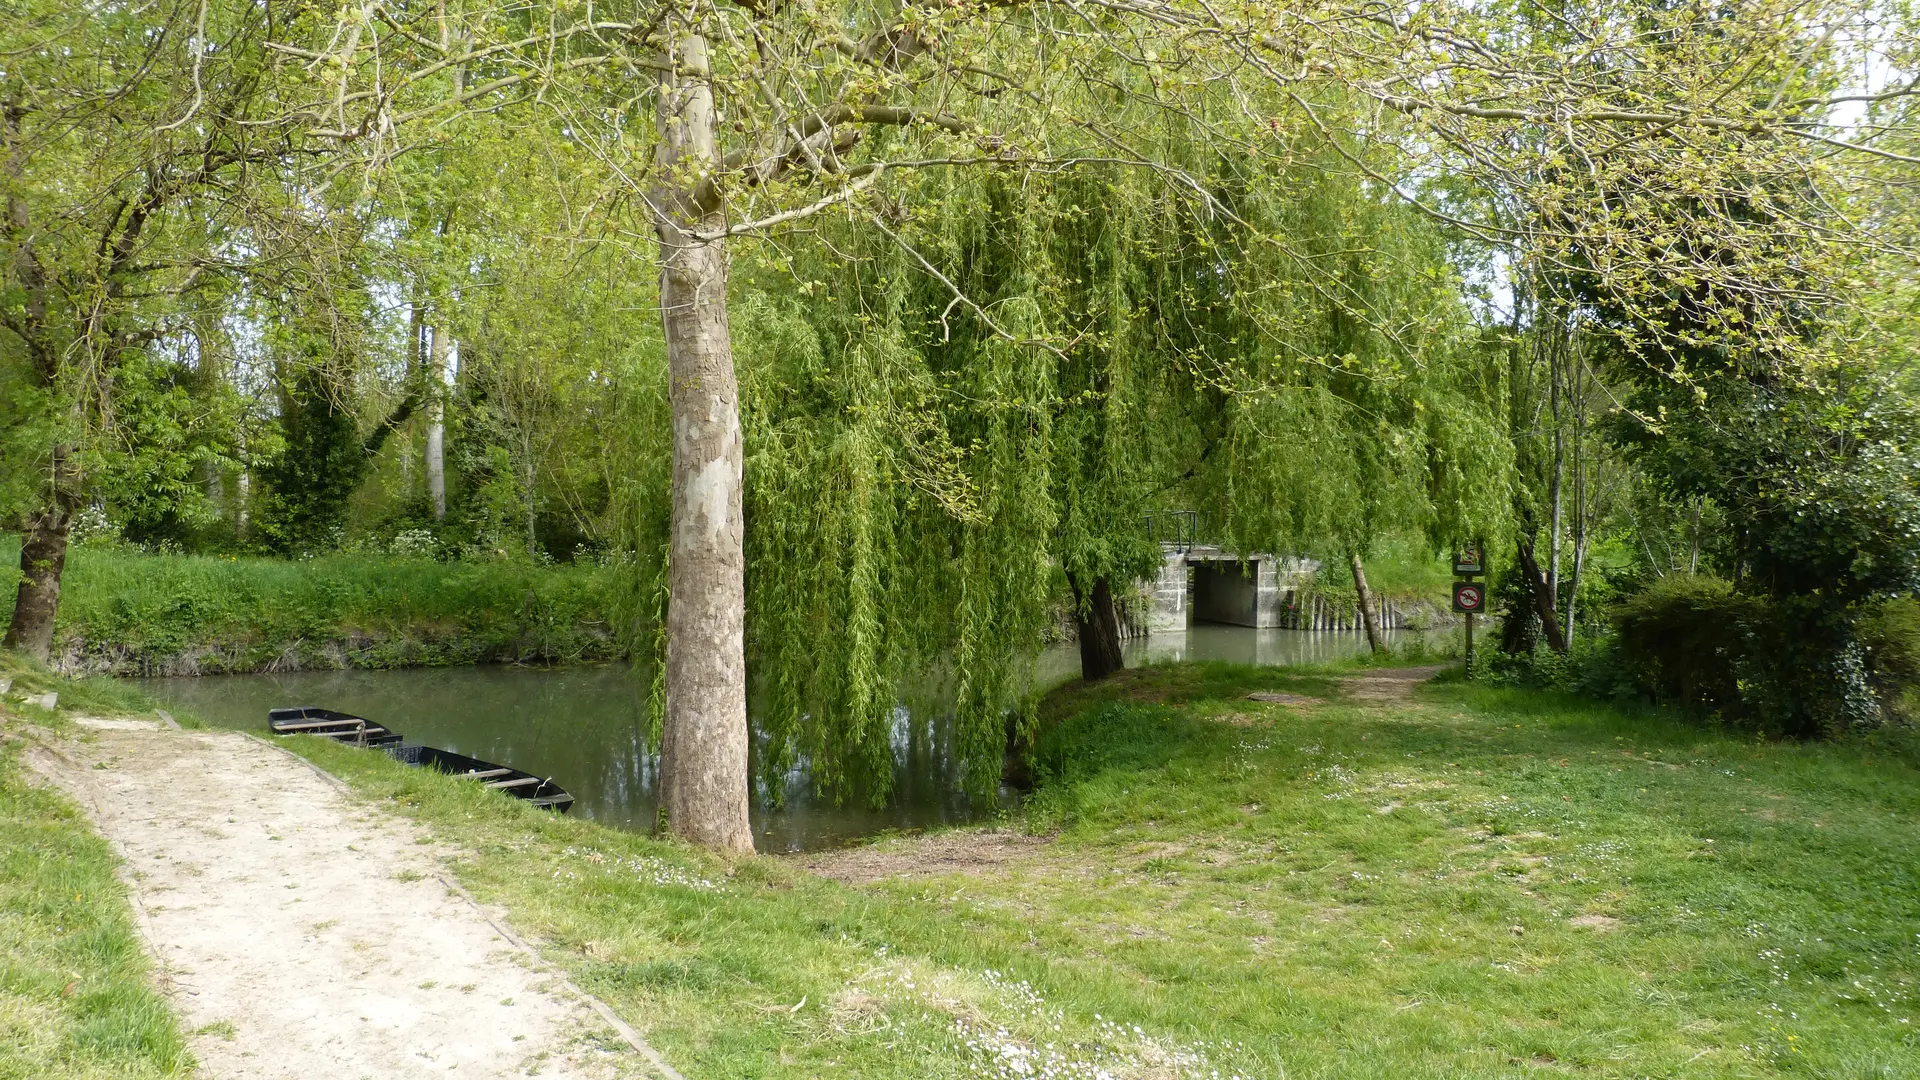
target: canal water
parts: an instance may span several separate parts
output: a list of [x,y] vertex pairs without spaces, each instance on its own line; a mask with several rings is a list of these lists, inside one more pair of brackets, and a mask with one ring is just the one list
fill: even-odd
[[[315,705],[369,717],[417,742],[552,777],[577,797],[572,813],[618,827],[649,831],[655,819],[657,764],[640,735],[644,688],[628,665],[607,664],[549,668],[490,666],[373,671],[361,670],[134,680],[142,689],[214,726],[265,733],[267,709],[291,705]],[[901,707],[896,713],[894,798],[882,809],[814,798],[803,769],[787,778],[784,806],[773,810],[766,791],[756,792],[753,822],[756,844],[763,853],[828,849],[874,833],[964,822],[992,810],[962,796],[941,747],[941,709]],[[1202,626],[1125,643],[1127,665],[1176,660],[1210,660],[1265,665],[1311,664],[1339,659],[1365,650],[1364,634]],[[1044,687],[1078,676],[1076,646],[1050,648],[1040,658],[1035,676]]]

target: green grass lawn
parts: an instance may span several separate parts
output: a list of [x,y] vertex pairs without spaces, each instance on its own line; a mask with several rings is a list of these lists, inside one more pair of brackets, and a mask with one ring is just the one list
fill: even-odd
[[[389,799],[464,851],[460,876],[484,899],[500,903],[583,983],[641,1028],[692,1077],[1522,1077],[1920,1077],[1920,767],[1901,745],[1762,745],[1658,718],[1544,694],[1431,684],[1410,703],[1261,704],[1243,700],[1250,687],[1336,695],[1330,674],[1187,666],[1129,673],[1104,689],[1068,688],[1051,701],[1038,761],[1047,780],[1016,827],[1043,833],[1044,843],[965,833],[942,844],[1013,852],[997,866],[841,885],[779,858],[731,861],[540,812],[374,755],[307,739],[299,749],[371,795]],[[903,837],[880,845],[909,870],[923,845]]]
[[[28,782],[20,758],[27,743],[9,731],[0,735],[0,1080],[138,1080],[189,1075],[192,1062],[172,1014],[150,983],[150,967],[134,927],[125,891],[114,874],[118,859],[69,801]],[[58,690],[63,697],[93,706],[134,704],[122,691],[59,680],[0,653],[0,678],[15,678],[17,689]],[[11,700],[0,707],[9,729],[23,719],[58,726],[58,717]]]

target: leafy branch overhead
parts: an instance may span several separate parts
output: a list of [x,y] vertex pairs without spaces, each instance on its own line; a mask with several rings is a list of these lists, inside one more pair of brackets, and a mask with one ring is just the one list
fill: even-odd
[[[912,210],[892,176],[928,169],[984,168],[1025,174],[1106,164],[1151,172],[1216,213],[1231,215],[1210,172],[1170,152],[1169,131],[1244,171],[1294,159],[1301,125],[1318,131],[1349,165],[1437,220],[1543,271],[1593,275],[1633,313],[1634,332],[1650,343],[1670,331],[1662,314],[1676,286],[1713,296],[1716,315],[1688,332],[1780,352],[1783,363],[1811,361],[1797,308],[1850,296],[1873,256],[1914,251],[1911,215],[1887,212],[1910,164],[1915,83],[1888,77],[1912,46],[1911,29],[1863,5],[1766,2],[1731,9],[1424,5],[1411,13],[1389,5],[1074,0],[1070,3],[961,3],[913,5],[710,3],[517,9],[360,5],[321,48],[280,47],[306,64],[317,92],[296,118],[376,161],[423,147],[468,113],[527,104],[599,160],[609,191],[600,213],[718,212],[723,224],[694,236],[767,234],[827,210]],[[650,109],[661,88],[692,80],[711,90],[716,143],[711,156],[660,162]],[[705,58],[696,72],[676,43],[698,33]],[[1244,243],[1285,243],[1255,232]]]

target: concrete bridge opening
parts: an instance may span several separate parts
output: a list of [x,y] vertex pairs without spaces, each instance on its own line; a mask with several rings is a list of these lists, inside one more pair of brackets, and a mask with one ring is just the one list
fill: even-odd
[[1263,628],[1281,627],[1293,593],[1316,573],[1320,565],[1313,560],[1260,553],[1244,556],[1211,546],[1163,544],[1162,568],[1147,590],[1151,599],[1147,629],[1156,632],[1184,630],[1192,622]]
[[[1322,564],[1311,558],[1263,553],[1242,554],[1198,541],[1201,535],[1219,535],[1194,511],[1164,511],[1146,516],[1147,532],[1160,546],[1163,562],[1154,577],[1138,584],[1147,601],[1146,611],[1129,613],[1130,634],[1180,632],[1195,624],[1336,631],[1360,630],[1360,618],[1352,599],[1337,598],[1312,586]],[[1407,612],[1392,599],[1382,599],[1375,613],[1383,630],[1409,627]],[[1420,616],[1422,626],[1431,625],[1436,615],[1430,610]]]

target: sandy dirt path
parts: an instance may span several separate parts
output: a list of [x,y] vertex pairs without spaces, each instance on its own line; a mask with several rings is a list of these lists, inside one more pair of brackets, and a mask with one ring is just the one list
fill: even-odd
[[1412,700],[1414,686],[1430,679],[1443,670],[1442,665],[1373,669],[1361,675],[1341,678],[1339,682],[1349,699],[1356,702],[1379,703],[1403,702]]
[[86,736],[37,749],[29,763],[78,799],[121,853],[144,935],[157,958],[162,986],[189,1029],[202,1076],[219,1080],[394,1080],[423,1076],[599,1078],[654,1075],[588,1002],[526,952],[444,876],[441,853],[411,824],[360,802],[298,758],[237,732],[171,731],[139,721],[84,721]]

